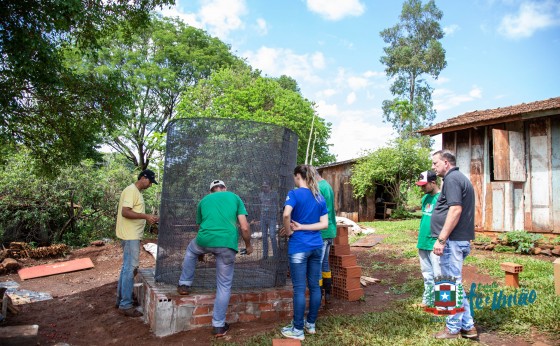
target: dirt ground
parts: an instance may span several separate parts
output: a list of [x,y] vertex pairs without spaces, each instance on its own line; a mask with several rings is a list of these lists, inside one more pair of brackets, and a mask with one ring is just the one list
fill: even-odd
[[[122,316],[115,307],[115,291],[123,253],[117,243],[110,243],[100,247],[89,247],[76,250],[64,259],[39,261],[31,260],[24,261],[24,267],[63,260],[90,257],[96,267],[88,270],[22,281],[17,274],[0,276],[0,281],[14,281],[19,283],[21,289],[50,293],[54,299],[28,304],[18,305],[20,312],[17,316],[9,316],[5,324],[12,325],[39,324],[40,345],[53,345],[59,343],[75,345],[206,345],[215,341],[208,328],[185,332],[162,338],[155,337],[141,318],[130,318]],[[330,309],[321,309],[320,316],[346,314],[353,315],[368,312],[383,311],[394,299],[403,298],[389,293],[391,287],[398,287],[409,280],[409,276],[421,278],[420,272],[404,275],[393,270],[374,269],[370,264],[382,262],[389,266],[397,266],[407,260],[386,257],[387,245],[377,244],[374,251],[360,248],[351,248],[358,257],[358,264],[364,266],[363,273],[384,280],[380,283],[365,287],[365,301],[349,302],[334,299]],[[247,337],[276,329],[289,321],[260,322],[235,323],[226,337],[219,342],[243,342]],[[506,337],[482,331],[480,339],[481,343],[491,345],[532,345],[522,338]],[[477,273],[475,267],[465,267],[465,278],[467,282],[489,283],[493,281],[490,277]],[[155,267],[155,262],[151,254],[142,249],[140,259],[140,267],[144,268]],[[535,334],[533,339],[547,342],[542,336]],[[145,239],[143,243],[156,241]]]

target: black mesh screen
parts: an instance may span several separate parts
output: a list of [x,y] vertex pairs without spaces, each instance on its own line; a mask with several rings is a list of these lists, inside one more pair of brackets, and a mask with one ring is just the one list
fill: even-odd
[[[262,223],[271,222],[281,226],[281,209],[288,191],[293,187],[293,169],[296,165],[298,136],[290,130],[276,125],[232,119],[200,118],[176,119],[168,126],[164,174],[161,202],[155,281],[173,284],[178,283],[185,251],[188,244],[197,234],[196,215],[197,204],[209,191],[210,182],[216,179],[223,180],[228,190],[240,196],[246,207],[251,228],[254,253],[250,255],[237,254],[236,261],[233,288],[243,288],[283,286],[286,281],[287,267],[287,241],[277,235],[278,249],[273,257],[272,241],[269,236],[268,255],[263,252]],[[215,260],[209,253],[197,265],[193,287],[216,287]],[[240,234],[238,247],[242,250],[245,246]],[[275,207],[269,206],[272,200]]]

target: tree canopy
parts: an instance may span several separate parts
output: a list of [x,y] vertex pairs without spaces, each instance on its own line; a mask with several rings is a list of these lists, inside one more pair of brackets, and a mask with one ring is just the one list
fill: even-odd
[[174,2],[170,0],[132,0],[85,1],[77,0],[42,1],[4,0],[0,4],[0,144],[11,145],[23,144],[32,150],[33,155],[39,158],[42,166],[48,170],[57,162],[78,162],[81,158],[94,154],[95,145],[100,142],[101,133],[110,129],[119,122],[125,96],[120,90],[116,76],[111,74],[101,75],[92,71],[81,70],[68,63],[66,55],[68,46],[77,47],[81,53],[93,56],[100,37],[125,22],[129,33],[146,24],[149,12],[159,5]]
[[126,121],[113,132],[107,141],[117,151],[129,159],[133,164],[141,169],[147,168],[151,158],[157,151],[162,149],[166,124],[176,116],[176,107],[180,101],[181,93],[189,86],[193,86],[200,80],[208,77],[212,71],[228,66],[243,66],[244,62],[232,54],[229,46],[199,29],[190,26],[177,19],[154,17],[147,27],[128,36],[126,26],[103,39],[103,48],[99,53],[100,64],[94,70],[108,74],[120,72],[123,77],[121,86],[130,96],[130,101],[127,105]]
[[384,120],[392,124],[401,137],[407,137],[416,136],[415,131],[430,124],[436,116],[431,97],[432,89],[423,77],[427,75],[437,79],[441,71],[446,67],[445,52],[440,41],[444,35],[439,23],[443,15],[432,0],[423,5],[421,0],[406,0],[403,5],[399,23],[380,32],[380,34],[387,46],[383,48],[385,53],[380,60],[385,66],[385,71],[388,78],[395,78],[390,89],[395,98],[383,101]]
[[426,170],[430,169],[431,165],[429,149],[421,145],[421,141],[415,138],[407,139],[398,138],[388,146],[380,148],[359,159],[353,170],[351,181],[354,191],[354,195],[359,198],[364,196],[368,193],[375,191],[376,186],[383,186],[399,207],[405,199],[405,195],[408,190],[417,179],[419,173]]
[[280,125],[289,128],[299,136],[298,149],[298,163],[304,163],[306,156],[306,150],[311,130],[311,125],[314,120],[312,143],[313,159],[311,163],[317,165],[334,161],[334,155],[330,154],[327,142],[330,135],[330,123],[326,122],[316,114],[313,103],[306,99],[298,92],[299,88],[293,79],[285,76],[278,79],[261,76],[259,71],[253,71],[249,68],[236,69],[226,68],[212,74],[208,79],[200,81],[197,85],[187,88],[181,102],[178,107],[178,117],[213,117],[243,119]]

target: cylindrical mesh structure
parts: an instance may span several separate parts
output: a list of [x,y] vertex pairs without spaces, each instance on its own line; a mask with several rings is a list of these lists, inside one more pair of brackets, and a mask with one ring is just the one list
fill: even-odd
[[[281,210],[288,191],[294,187],[293,172],[297,157],[297,135],[290,130],[276,125],[232,119],[208,118],[187,118],[173,121],[168,126],[164,174],[161,201],[157,259],[155,277],[158,282],[177,284],[180,276],[183,260],[187,245],[197,235],[196,214],[198,202],[209,193],[210,182],[216,179],[223,180],[228,190],[239,195],[246,207],[251,228],[254,253],[250,255],[237,254],[236,258],[233,288],[255,288],[281,286],[285,285],[288,265],[287,260],[287,243],[285,238],[279,237],[265,239],[260,226],[270,222],[281,227]],[[216,288],[215,258],[210,254],[198,262],[193,287]],[[245,247],[241,235],[239,235],[239,250]],[[277,252],[273,253],[273,241],[277,242]],[[267,253],[263,253],[263,248],[269,247]],[[263,242],[268,240],[268,246]]]

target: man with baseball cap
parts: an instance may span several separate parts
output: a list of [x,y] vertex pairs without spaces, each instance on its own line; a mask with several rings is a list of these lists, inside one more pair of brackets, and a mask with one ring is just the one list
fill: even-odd
[[198,256],[208,253],[214,254],[216,261],[216,271],[217,289],[212,318],[213,334],[218,337],[225,335],[229,329],[229,325],[226,321],[226,314],[230,298],[234,272],[235,257],[238,250],[238,231],[235,224],[239,223],[246,249],[247,256],[253,252],[250,241],[250,231],[246,216],[247,214],[244,204],[239,196],[227,190],[225,183],[221,180],[213,180],[210,184],[210,194],[206,195],[199,203],[197,207],[197,224],[200,225],[196,238],[191,241],[187,248],[177,289],[178,293],[182,295],[188,295],[194,279],[195,269]]
[[421,173],[416,185],[421,186],[424,195],[422,198],[422,216],[420,224],[417,246],[419,255],[421,270],[424,281],[424,290],[421,307],[427,307],[427,303],[435,283],[434,278],[441,275],[440,262],[440,257],[433,253],[433,248],[437,238],[431,236],[431,219],[433,210],[440,194],[440,190],[437,184],[437,174],[430,170]]
[[159,221],[159,216],[149,214],[145,214],[145,206],[142,191],[157,183],[154,172],[148,169],[141,171],[138,176],[138,180],[124,189],[121,194],[118,207],[116,226],[116,236],[120,238],[123,249],[123,261],[117,288],[117,306],[125,316],[134,317],[138,317],[143,315],[133,307],[133,295],[134,277],[139,264],[140,241],[142,238],[146,222],[153,224]]

